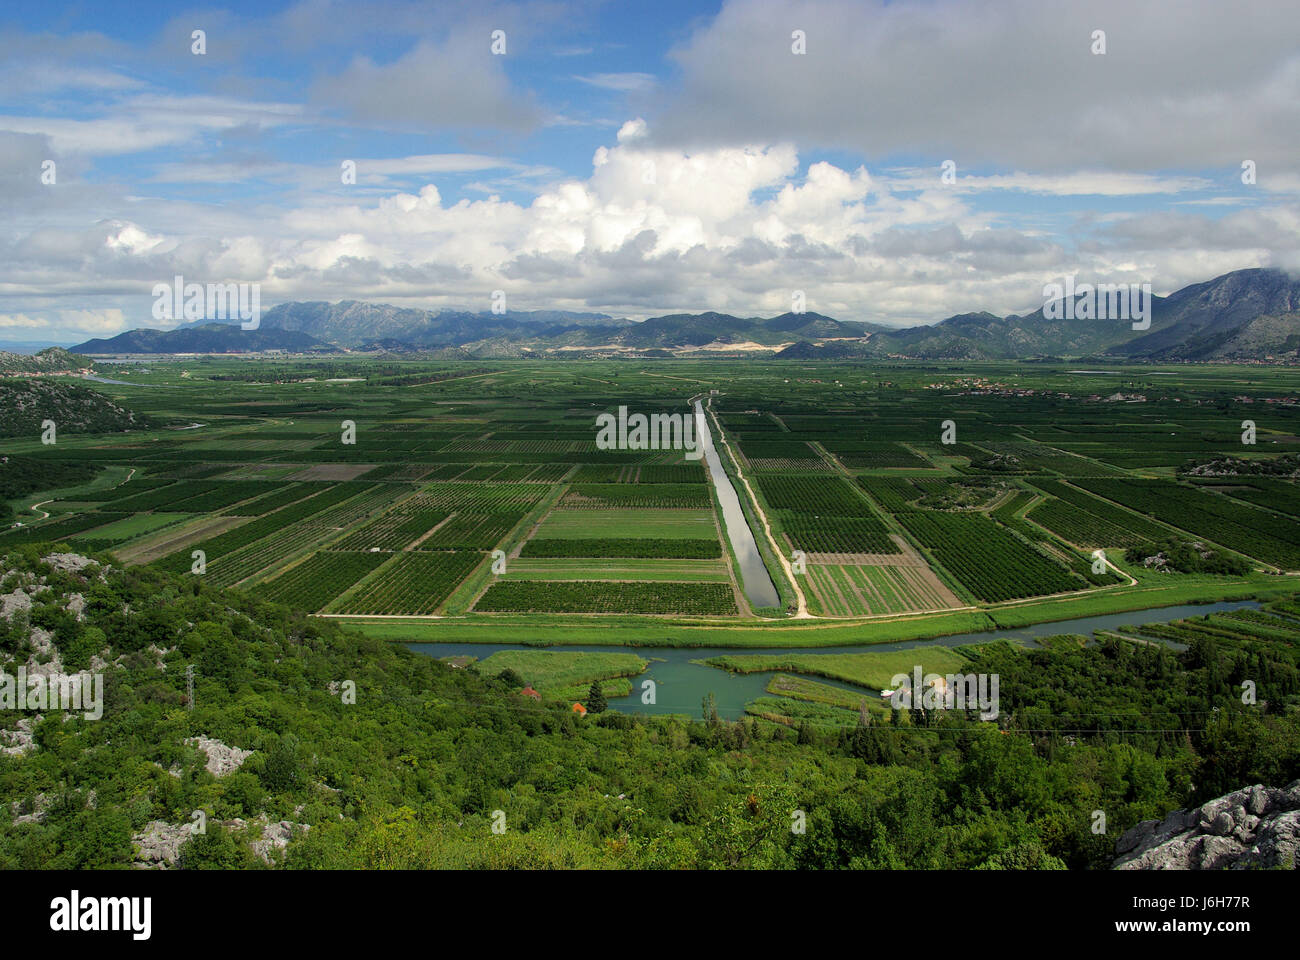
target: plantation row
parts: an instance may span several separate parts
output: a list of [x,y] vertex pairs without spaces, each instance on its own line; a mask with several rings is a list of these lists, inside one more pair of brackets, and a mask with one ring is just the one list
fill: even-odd
[[1249,484],[1243,489],[1233,489],[1228,492],[1232,497],[1287,514],[1300,519],[1300,485],[1293,481],[1261,477],[1239,478],[1227,478],[1233,483]]
[[353,614],[390,614],[421,615],[433,613],[484,558],[482,554],[474,552],[411,552],[395,554],[389,564],[338,606],[338,612]]
[[934,468],[932,463],[899,443],[863,441],[844,438],[822,440],[822,445],[850,469],[906,468],[917,469]]
[[909,509],[909,503],[919,498],[920,492],[907,478],[859,477],[857,483],[888,513],[894,514]]
[[716,559],[721,557],[721,544],[715,539],[653,538],[601,538],[597,539],[535,539],[527,542],[519,555],[532,558],[656,558],[679,559]]
[[343,593],[389,558],[389,554],[351,551],[347,552],[320,552],[272,580],[255,588],[255,592],[269,600],[312,612],[318,611],[336,597]]
[[343,529],[351,528],[373,516],[378,511],[386,509],[394,502],[409,493],[411,488],[402,485],[384,484],[375,484],[367,486],[358,483],[364,489],[356,496],[305,518],[304,522],[310,525]]
[[899,553],[899,548],[889,536],[883,521],[873,513],[868,502],[842,477],[820,477],[789,475],[762,475],[755,478],[763,496],[771,508],[774,518],[792,548],[811,553]]
[[571,478],[573,482],[603,484],[616,483],[671,484],[707,483],[707,478],[701,464],[684,464],[662,465],[649,464],[637,465],[607,465],[585,464],[580,466]]
[[0,534],[0,546],[49,540],[57,541],[111,522],[123,519],[132,514],[115,512],[109,513],[98,513],[90,512],[70,515],[31,525],[9,529]]
[[266,537],[284,533],[299,520],[305,519],[369,488],[366,484],[341,483],[316,495],[234,528],[213,538],[179,550],[157,561],[157,565],[170,572],[182,573],[191,570],[193,549],[203,550],[209,561]]
[[172,480],[168,478],[157,477],[153,478],[135,477],[116,487],[81,495],[80,499],[96,502],[107,503],[120,500],[161,488],[170,484]]
[[871,515],[870,506],[853,488],[848,481],[840,477],[820,477],[763,475],[757,481],[766,502],[775,510],[787,510],[809,516],[862,517]]
[[731,585],[705,583],[572,581],[556,582],[519,580],[495,582],[476,603],[474,609],[483,612],[514,612],[672,614],[693,616],[732,615],[738,613]]
[[436,482],[428,485],[418,495],[421,504],[428,507],[481,512],[527,510],[536,505],[547,493],[544,487],[521,484],[491,485],[467,483]]
[[327,488],[329,484],[321,483],[290,483],[282,489],[264,495],[237,508],[226,511],[226,515],[251,516],[261,516],[281,508]]
[[1101,573],[1093,573],[1093,559],[1089,556],[1084,556],[1064,545],[1056,543],[1041,529],[1017,516],[1018,511],[1037,498],[1038,494],[1028,491],[1019,491],[1009,501],[992,511],[992,516],[999,522],[1034,544],[1039,544],[1050,556],[1055,556],[1073,572],[1096,587],[1121,582],[1122,578],[1106,567]]
[[[172,501],[168,510],[197,513],[215,512],[234,505],[240,502],[283,490],[288,485],[280,481],[254,480],[250,481],[211,481],[215,486],[194,496]],[[193,484],[186,482],[178,485],[192,488]]]
[[514,513],[499,511],[491,513],[457,513],[441,527],[418,545],[417,550],[465,550],[486,551],[495,548],[501,541],[526,515],[522,510]]
[[708,508],[712,505],[707,484],[685,483],[635,484],[601,484],[582,483],[573,484],[562,500],[565,507],[600,508]]
[[1070,542],[1086,546],[1112,546],[1127,547],[1162,539],[1170,535],[1170,530],[1144,517],[1139,516],[1058,480],[1035,478],[1031,483],[1056,499],[1030,511],[1029,517]]
[[740,445],[744,456],[751,462],[756,459],[774,459],[819,460],[820,458],[814,449],[802,440],[786,439],[769,439],[765,436],[761,439],[751,439],[742,435]]
[[978,513],[951,513],[921,510],[904,510],[896,515],[909,533],[933,553],[937,560],[957,578],[976,598],[986,602],[996,602],[1080,589],[1082,585],[1062,567],[1002,529],[986,516]]
[[874,516],[816,518],[786,511],[777,514],[782,529],[789,540],[792,548],[810,553],[855,553],[894,554],[901,552],[899,546],[889,537],[887,527]]
[[1078,485],[1184,530],[1203,536],[1228,548],[1287,569],[1300,569],[1300,525],[1288,523],[1269,513],[1216,494],[1206,492],[1171,481],[1115,480],[1088,478],[1075,480]]
[[444,510],[422,509],[407,511],[400,507],[383,515],[346,537],[336,545],[339,550],[363,550],[378,549],[382,551],[400,550],[447,518],[449,514]]
[[313,524],[309,521],[302,521],[285,529],[275,536],[263,538],[236,550],[207,559],[205,578],[216,586],[231,586],[270,568],[277,567],[309,548],[321,544],[332,535],[332,530]]

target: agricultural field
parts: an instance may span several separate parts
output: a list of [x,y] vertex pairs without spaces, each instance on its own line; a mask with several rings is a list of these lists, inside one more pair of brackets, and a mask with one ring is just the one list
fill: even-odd
[[[160,358],[147,375],[119,370],[131,385],[96,384],[94,388],[152,418],[150,430],[99,436],[63,435],[55,446],[24,437],[4,441],[5,454],[48,485],[8,499],[13,516],[0,536],[4,548],[47,540],[227,586],[371,629],[385,617],[411,618],[413,639],[473,633],[496,642],[610,643],[609,631],[670,622],[654,642],[682,644],[730,622],[732,633],[707,633],[712,642],[803,647],[833,635],[810,627],[900,622],[894,636],[938,635],[953,618],[989,612],[999,622],[1048,620],[1061,611],[1133,610],[1201,597],[1265,595],[1300,569],[1300,489],[1287,457],[1300,452],[1300,411],[1283,376],[1228,367],[1180,371],[1076,372],[1063,365],[987,365],[976,388],[962,368],[899,362],[881,365],[663,360],[642,371],[616,361],[376,362],[362,356],[334,362],[329,381],[291,373],[313,361],[281,359],[263,382],[259,357]],[[596,415],[615,410],[689,414],[695,397],[703,397],[723,482],[696,450],[602,449],[597,443]],[[1127,561],[1149,545],[1173,541],[1225,552],[1245,575],[1183,574]],[[758,602],[749,588],[765,573],[779,600]],[[1257,445],[1243,447],[1239,425],[1248,416],[1260,425]],[[740,518],[725,513],[720,481],[737,495]],[[1145,403],[1108,403],[1117,386]]]

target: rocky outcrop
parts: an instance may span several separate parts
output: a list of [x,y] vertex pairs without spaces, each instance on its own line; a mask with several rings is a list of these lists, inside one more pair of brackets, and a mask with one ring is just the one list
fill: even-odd
[[151,821],[142,832],[131,838],[136,847],[135,859],[137,867],[165,869],[174,866],[179,856],[180,848],[193,834],[193,824],[170,824],[164,821]]
[[[183,844],[195,835],[192,823],[170,824],[164,821],[151,821],[142,832],[131,838],[136,847],[135,866],[142,869],[170,869],[176,866]],[[305,834],[311,826],[286,820],[268,822],[264,814],[251,821],[235,818],[231,820],[210,822],[209,827],[217,826],[225,830],[247,837],[247,833],[260,826],[260,836],[248,842],[250,851],[265,863],[271,864],[286,847],[295,834]]]
[[29,611],[32,605],[31,597],[23,589],[15,589],[12,593],[0,595],[0,617],[9,620],[16,611]]
[[218,740],[200,736],[187,739],[185,743],[196,747],[206,754],[206,769],[215,776],[220,777],[237,770],[254,751],[229,746]]
[[1130,870],[1171,870],[1296,868],[1300,837],[1300,779],[1281,789],[1257,785],[1230,793],[1194,809],[1174,811],[1160,821],[1144,821],[1124,833],[1117,842],[1115,868]]
[[286,820],[276,822],[266,823],[258,840],[252,841],[249,845],[254,854],[268,864],[272,863],[272,854],[282,852],[296,832],[306,833],[310,829],[309,825],[296,823]]
[[74,553],[54,553],[42,558],[44,562],[59,570],[66,572],[79,572],[86,567],[96,563],[93,559]]
[[0,730],[0,753],[13,756],[21,756],[38,749],[34,737],[34,726],[41,718],[41,714],[31,717],[19,718],[13,730]]

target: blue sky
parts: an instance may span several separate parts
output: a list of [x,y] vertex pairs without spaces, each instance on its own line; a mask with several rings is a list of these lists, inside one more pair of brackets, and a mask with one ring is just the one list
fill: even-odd
[[[0,339],[68,339],[150,325],[151,287],[179,273],[197,282],[259,282],[264,301],[360,298],[412,306],[486,309],[491,291],[505,290],[512,308],[594,310],[627,317],[712,308],[746,315],[781,313],[800,289],[812,309],[845,319],[900,324],[931,322],[964,310],[1020,311],[1036,307],[1043,285],[1067,272],[1100,282],[1150,282],[1158,294],[1244,266],[1300,267],[1300,15],[1290,3],[1259,2],[1247,17],[1219,3],[1092,3],[846,0],[686,2],[354,3],[312,1],[194,7],[132,2],[9,6],[0,25]],[[342,161],[356,162],[356,183],[341,182]],[[493,30],[505,31],[505,55],[491,52]],[[206,53],[192,53],[193,30],[204,30]],[[1255,164],[1256,182],[1242,183],[1242,162]]]

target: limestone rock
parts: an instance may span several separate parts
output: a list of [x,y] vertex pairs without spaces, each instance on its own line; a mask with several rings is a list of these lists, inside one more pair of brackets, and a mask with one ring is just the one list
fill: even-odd
[[1283,789],[1254,785],[1208,802],[1199,808],[1174,811],[1161,821],[1143,821],[1124,833],[1117,841],[1115,868],[1128,870],[1297,868],[1296,855],[1300,845],[1300,780]]
[[7,620],[11,618],[13,614],[20,610],[29,611],[32,605],[31,597],[21,589],[16,589],[8,594],[0,594],[0,616]]
[[229,746],[218,740],[200,736],[187,739],[186,744],[197,746],[206,756],[206,769],[215,776],[220,777],[237,770],[254,751]]
[[96,562],[81,555],[73,553],[55,553],[42,558],[44,562],[64,572],[78,572]]
[[137,845],[136,864],[141,867],[166,869],[175,866],[181,847],[192,835],[192,828],[190,824],[169,824],[164,821],[153,821],[147,824],[143,832],[132,837],[133,843]]
[[0,748],[0,752],[9,755],[24,755],[39,749],[35,743],[33,730],[35,723],[42,719],[40,714],[30,718],[24,717],[19,719],[16,724],[16,728],[12,730],[0,730],[0,739],[5,745]]

